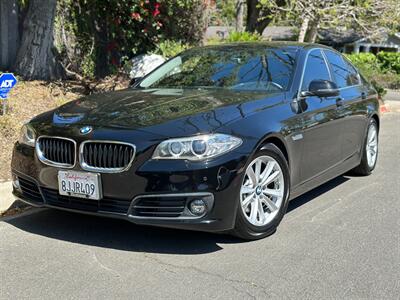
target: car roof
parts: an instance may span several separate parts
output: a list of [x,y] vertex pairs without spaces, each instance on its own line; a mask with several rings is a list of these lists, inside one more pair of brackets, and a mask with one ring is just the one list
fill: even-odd
[[223,48],[255,48],[262,47],[279,48],[283,48],[287,49],[289,48],[293,49],[306,50],[315,48],[319,48],[332,49],[332,48],[327,46],[315,43],[305,43],[289,41],[255,41],[251,42],[245,42],[223,43],[213,45],[209,45],[201,47],[197,47],[194,49],[209,48],[216,48],[214,49]]

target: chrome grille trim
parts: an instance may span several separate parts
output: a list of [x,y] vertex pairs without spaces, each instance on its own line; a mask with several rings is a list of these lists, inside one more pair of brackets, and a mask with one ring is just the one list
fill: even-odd
[[[76,142],[72,139],[63,137],[55,136],[39,136],[37,140],[35,145],[35,149],[38,159],[43,163],[47,165],[52,166],[66,168],[73,168],[76,164]],[[65,156],[63,159],[61,152],[65,151],[65,155],[72,155],[72,164],[68,163],[64,163],[59,161],[55,161],[46,156],[45,152],[52,150],[52,156],[60,160],[65,160]],[[47,143],[46,146],[53,148],[44,151],[41,147],[43,144],[41,143],[41,139],[54,140],[54,144]],[[65,146],[57,140],[62,140],[67,141],[72,143],[72,153],[67,149],[61,148]]]
[[[79,151],[79,159],[82,169],[89,171],[92,171],[104,173],[117,173],[126,171],[130,168],[134,160],[136,153],[136,146],[132,144],[118,141],[104,140],[86,140],[80,144]],[[128,153],[121,153],[121,147],[118,151],[116,148],[112,149],[105,149],[106,153],[104,156],[102,148],[89,149],[86,151],[97,151],[94,153],[85,153],[85,145],[90,144],[106,144],[121,145],[130,147],[133,152],[130,159],[127,160]],[[121,164],[122,163],[125,165],[122,167],[104,167],[92,166],[97,163],[91,160],[90,155],[97,156],[101,156],[103,160],[102,164],[104,165],[117,164],[115,163]],[[107,156],[107,152],[111,150],[111,154]],[[86,161],[85,157],[88,158],[89,161]],[[96,152],[99,151],[99,153]]]
[[[214,195],[209,192],[195,192],[191,193],[183,193],[161,194],[151,194],[139,195],[135,197],[132,201],[128,211],[128,217],[132,219],[145,220],[186,220],[201,219],[210,212],[211,212],[214,206]],[[152,198],[181,198],[185,200],[184,208],[179,214],[179,216],[169,215],[165,214],[162,216],[149,215],[145,216],[141,215],[138,215],[136,209],[139,208],[144,208],[138,204],[141,199],[150,199]],[[188,201],[198,198],[198,197],[206,201],[208,210],[204,215],[198,216],[192,215],[187,207]],[[175,208],[177,206],[169,206]]]

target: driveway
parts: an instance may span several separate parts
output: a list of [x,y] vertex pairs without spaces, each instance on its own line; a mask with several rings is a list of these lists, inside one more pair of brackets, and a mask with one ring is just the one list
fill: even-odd
[[276,233],[265,239],[252,242],[242,242],[229,236],[142,227],[120,221],[49,210],[36,209],[0,222],[0,299],[86,299],[90,299],[215,298],[227,299],[258,298],[344,298],[399,299],[400,279],[400,113],[388,113],[383,116],[380,140],[380,155],[376,171],[369,177],[341,176],[290,203],[288,212]]

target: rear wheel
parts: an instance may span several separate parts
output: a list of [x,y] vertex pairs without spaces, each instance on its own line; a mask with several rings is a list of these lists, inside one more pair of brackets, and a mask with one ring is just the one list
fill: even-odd
[[376,121],[373,119],[371,119],[368,128],[364,143],[362,158],[359,166],[352,170],[352,172],[358,175],[363,175],[365,176],[370,174],[374,169],[376,165],[378,154],[378,127]]
[[274,144],[268,144],[254,156],[248,165],[243,179],[239,197],[239,202],[235,227],[233,233],[235,235],[246,240],[260,239],[273,233],[276,229],[282,219],[287,207],[289,180],[289,169],[285,158],[281,151]]

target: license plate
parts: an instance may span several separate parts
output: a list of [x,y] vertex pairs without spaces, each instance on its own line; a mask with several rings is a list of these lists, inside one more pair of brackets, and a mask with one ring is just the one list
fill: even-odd
[[71,171],[59,171],[58,174],[59,194],[62,195],[77,197],[89,199],[98,200],[101,198],[101,191],[100,174],[92,173],[81,172]]

